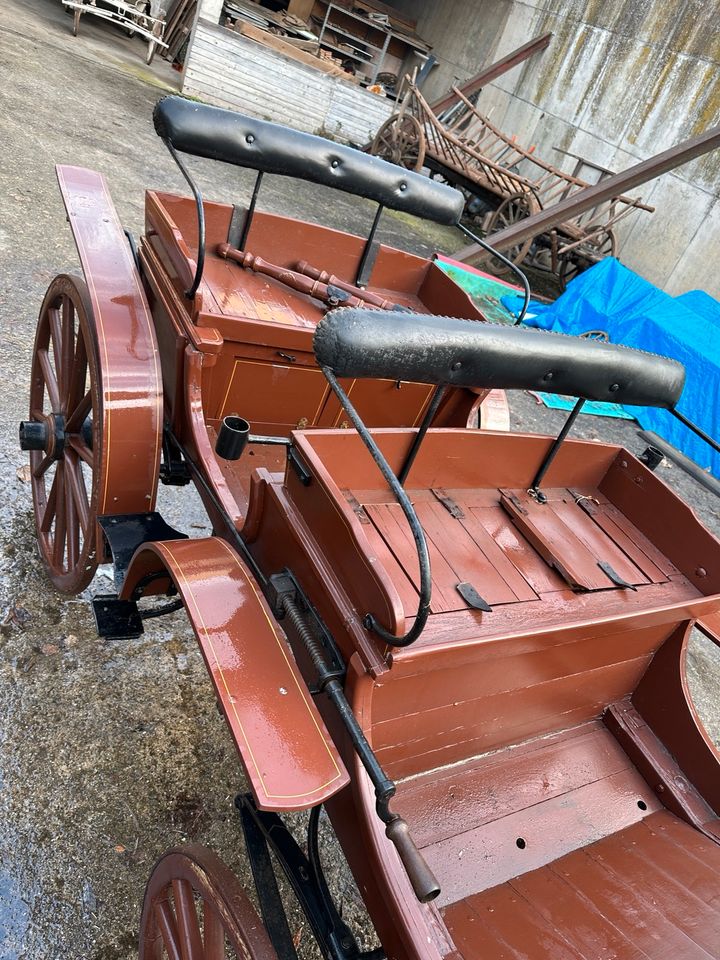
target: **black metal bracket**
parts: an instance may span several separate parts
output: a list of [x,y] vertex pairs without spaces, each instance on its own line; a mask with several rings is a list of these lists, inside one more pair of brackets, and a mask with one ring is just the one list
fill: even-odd
[[201,192],[193,180],[187,168],[178,155],[169,139],[164,137],[164,142],[174,160],[192,191],[195,200],[197,216],[198,238],[198,243],[195,275],[191,286],[185,293],[186,299],[193,299],[199,287],[203,275],[205,256],[205,245],[206,229],[203,200]]
[[117,592],[121,591],[131,559],[138,547],[147,542],[187,539],[187,535],[174,529],[166,523],[159,512],[154,511],[147,513],[97,517],[111,552],[114,566],[114,581]]
[[255,818],[259,813],[249,797],[240,795],[234,801],[239,812],[244,838],[264,925],[279,960],[297,960],[297,954],[288,923],[286,912],[282,901],[265,834]]
[[492,608],[471,583],[467,582],[461,582],[456,585],[456,590],[468,605],[475,609],[485,612],[492,612]]
[[142,619],[135,600],[121,600],[114,594],[99,594],[92,599],[92,608],[98,635],[103,638],[116,640],[129,639],[134,639],[142,635],[144,631]]
[[125,227],[123,231],[127,239],[136,269],[139,273],[141,269],[137,245],[134,236],[130,230]]
[[292,444],[287,447],[287,459],[289,464],[293,469],[297,475],[301,483],[305,486],[309,486],[312,481],[312,473],[305,463],[296,449]]
[[162,449],[162,461],[159,474],[160,482],[165,485],[182,486],[189,484],[192,479],[181,449],[173,434],[166,425],[163,432]]
[[362,288],[368,285],[379,250],[379,246],[375,241],[375,235],[384,207],[379,203],[370,230],[363,249],[356,274],[355,285]]
[[611,582],[617,586],[635,591],[637,590],[637,587],[623,579],[612,567],[607,561],[598,561],[598,567],[604,572]]
[[403,464],[397,476],[399,483],[404,484],[411,468],[415,460],[425,436],[435,416],[446,391],[446,384],[438,384],[433,392],[431,399],[424,417]]
[[318,864],[311,864],[281,819],[277,814],[258,810],[250,794],[236,796],[235,804],[240,814],[249,854],[262,914],[272,942],[281,960],[295,960],[297,955],[291,938],[276,882],[267,886],[268,865],[273,870],[268,853],[268,847],[280,864],[303,910],[324,957],[328,960],[358,960],[362,956],[352,932],[343,921],[316,875]]

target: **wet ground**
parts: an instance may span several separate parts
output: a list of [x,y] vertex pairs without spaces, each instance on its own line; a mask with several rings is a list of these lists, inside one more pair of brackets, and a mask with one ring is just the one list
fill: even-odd
[[[142,888],[155,859],[171,845],[191,839],[213,846],[247,880],[248,872],[231,800],[243,785],[234,752],[215,706],[205,671],[182,614],[150,626],[136,641],[104,642],[95,637],[87,595],[69,599],[53,591],[44,576],[35,551],[30,494],[16,440],[17,421],[25,417],[29,365],[35,321],[45,288],[56,272],[77,270],[77,259],[53,175],[55,162],[89,166],[105,173],[123,223],[137,234],[142,230],[144,187],[183,190],[184,183],[152,129],[152,104],[177,78],[163,60],[146,69],[143,44],[102,23],[84,17],[77,40],[58,0],[5,0],[0,7],[0,73],[3,79],[0,181],[0,547],[0,960],[125,960],[134,956]],[[366,202],[273,179],[264,188],[261,203],[267,208],[329,223],[361,232],[374,213]],[[420,253],[451,252],[464,244],[460,234],[419,225],[399,216],[385,215],[382,238]],[[692,656],[693,690],[711,731],[720,738],[717,701],[718,651],[701,649]],[[251,175],[209,164],[194,164],[209,197],[242,201],[248,199]],[[195,498],[186,491],[164,491],[160,508],[170,521],[195,537],[210,532]],[[718,501],[673,466],[659,469],[716,533],[720,530]],[[511,398],[513,428],[556,432],[563,418],[521,394]],[[643,449],[632,424],[586,417],[574,432]],[[364,926],[358,897],[327,836],[325,842],[333,883],[346,912]],[[302,947],[310,951],[309,936],[296,914],[291,923]]]

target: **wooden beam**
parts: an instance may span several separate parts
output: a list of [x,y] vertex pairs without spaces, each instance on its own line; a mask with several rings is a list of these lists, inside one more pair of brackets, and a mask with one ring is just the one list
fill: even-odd
[[288,13],[297,17],[306,22],[308,21],[316,0],[290,0],[288,8]]
[[235,25],[234,30],[242,35],[278,52],[292,59],[306,64],[324,73],[344,79],[350,82],[360,83],[357,79],[343,70],[339,64],[321,58],[294,46],[285,39],[261,29],[242,20],[238,20]]
[[[486,68],[459,88],[462,94],[468,97],[512,68],[547,47],[553,35],[549,32],[525,44],[490,66]],[[454,91],[450,91],[441,99],[431,104],[431,108],[437,116],[460,99]]]
[[[695,137],[689,139],[596,184],[575,192],[562,201],[485,238],[499,252],[505,251],[556,226],[577,216],[599,204],[628,193],[632,189],[648,182],[704,154],[720,147],[720,126],[716,126]],[[453,259],[475,265],[490,256],[479,246],[473,243],[453,255]]]

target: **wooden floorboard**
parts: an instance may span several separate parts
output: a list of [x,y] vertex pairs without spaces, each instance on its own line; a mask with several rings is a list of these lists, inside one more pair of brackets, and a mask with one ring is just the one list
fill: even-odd
[[566,960],[717,960],[720,956],[720,846],[664,809],[625,829],[491,889],[472,895],[444,909],[442,913],[459,950],[469,960],[504,958],[508,960]]

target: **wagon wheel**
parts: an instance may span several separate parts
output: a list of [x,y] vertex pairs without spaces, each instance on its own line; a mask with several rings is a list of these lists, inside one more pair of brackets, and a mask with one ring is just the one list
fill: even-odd
[[[492,234],[511,226],[537,212],[539,207],[534,198],[525,193],[517,193],[506,198],[489,218],[486,228],[486,240],[492,244]],[[508,250],[501,252],[516,265],[520,265],[527,255],[535,239],[531,237],[520,244],[514,246]],[[509,272],[509,267],[493,256],[488,262],[490,270],[498,276]]]
[[40,311],[31,370],[30,421],[20,425],[21,447],[30,450],[31,482],[39,547],[51,579],[57,588],[65,592],[79,592],[91,581],[98,563],[95,521],[102,464],[107,454],[102,433],[102,397],[99,388],[100,362],[88,290],[83,280],[61,274],[50,284]]
[[237,879],[211,850],[194,844],[168,852],[156,863],[146,888],[140,928],[139,960],[161,960],[165,957],[203,960],[277,960],[265,929]]
[[377,132],[370,148],[371,154],[416,172],[421,170],[424,163],[426,143],[424,131],[419,121],[412,114],[395,114],[384,122]]
[[[561,259],[558,268],[558,277],[563,288],[580,273],[587,269],[596,262],[607,257],[615,256],[617,252],[617,238],[612,229],[606,229],[592,236],[580,247],[572,251],[569,256]],[[584,256],[585,251],[589,252],[591,256]]]

